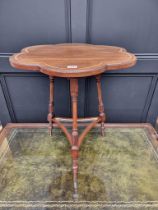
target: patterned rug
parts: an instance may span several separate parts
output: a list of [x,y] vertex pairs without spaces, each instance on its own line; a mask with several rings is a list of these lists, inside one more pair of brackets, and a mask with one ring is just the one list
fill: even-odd
[[49,136],[47,129],[30,129],[13,129],[9,137],[2,142],[0,149],[0,209],[9,210],[34,209],[38,210],[57,209],[103,209],[110,210],[123,209],[128,210],[139,209],[158,209],[158,156],[146,134],[145,130],[140,128],[107,128],[105,137],[101,137],[97,129],[93,129],[86,137],[80,149],[78,184],[78,190],[79,196],[78,201],[73,201],[73,188],[72,167],[69,144],[64,135],[60,130],[54,129],[52,138]]

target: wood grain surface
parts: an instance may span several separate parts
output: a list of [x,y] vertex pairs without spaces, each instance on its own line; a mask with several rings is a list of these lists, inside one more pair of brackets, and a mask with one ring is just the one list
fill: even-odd
[[12,66],[18,69],[31,70],[35,71],[39,71],[46,74],[51,76],[62,77],[82,77],[96,75],[100,74],[106,71],[113,70],[128,68],[133,66],[136,62],[136,58],[133,54],[129,53],[123,48],[112,46],[99,45],[83,44],[65,44],[45,45],[41,45],[33,46],[25,48],[19,53],[15,54],[10,57],[10,62]]

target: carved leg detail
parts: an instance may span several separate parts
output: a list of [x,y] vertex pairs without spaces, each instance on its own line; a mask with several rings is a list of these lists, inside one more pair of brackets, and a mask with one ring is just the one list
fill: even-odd
[[104,136],[105,130],[104,123],[106,119],[106,116],[104,110],[104,106],[102,97],[101,84],[101,76],[99,75],[100,76],[96,76],[97,86],[98,97],[99,107],[98,105],[99,111],[99,115],[101,119],[101,135]]
[[78,141],[78,125],[77,121],[78,115],[77,103],[78,97],[78,80],[76,79],[70,79],[70,89],[72,105],[72,117],[73,121],[72,126],[72,145],[71,149],[72,161],[73,174],[74,186],[74,199],[77,199],[78,197],[78,187],[77,183],[78,167],[78,158],[79,154]]
[[49,128],[48,126],[50,137],[52,134],[52,130],[53,124],[52,123],[52,119],[54,116],[54,78],[50,76],[49,78],[50,80],[50,89],[49,104],[49,114],[48,114]]

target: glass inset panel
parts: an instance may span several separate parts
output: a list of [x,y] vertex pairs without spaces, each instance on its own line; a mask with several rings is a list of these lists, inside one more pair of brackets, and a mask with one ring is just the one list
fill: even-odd
[[72,197],[73,193],[73,184],[71,160],[69,143],[64,135],[58,129],[54,129],[53,136],[50,137],[46,128],[21,128],[17,129],[13,128],[9,136],[3,139],[0,149],[0,207],[5,207],[4,209],[30,209],[33,207],[41,210],[50,208],[53,209],[87,209],[89,204],[91,209],[143,209],[148,206],[158,210],[158,156],[147,135],[145,129],[141,128],[106,128],[106,136],[102,138],[99,132],[95,129],[88,134],[81,147],[80,151],[78,184],[79,198],[78,202],[74,202]]

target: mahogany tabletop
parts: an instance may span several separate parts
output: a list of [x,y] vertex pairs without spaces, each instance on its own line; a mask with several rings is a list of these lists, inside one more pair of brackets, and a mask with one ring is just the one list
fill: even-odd
[[10,62],[13,67],[20,69],[38,71],[51,76],[62,77],[83,77],[101,74],[106,71],[123,69],[131,67],[136,64],[136,58],[134,54],[128,52],[123,48],[112,46],[99,45],[83,44],[75,43],[69,44],[59,44],[41,45],[33,46],[22,49],[20,53],[16,53],[10,57]]

